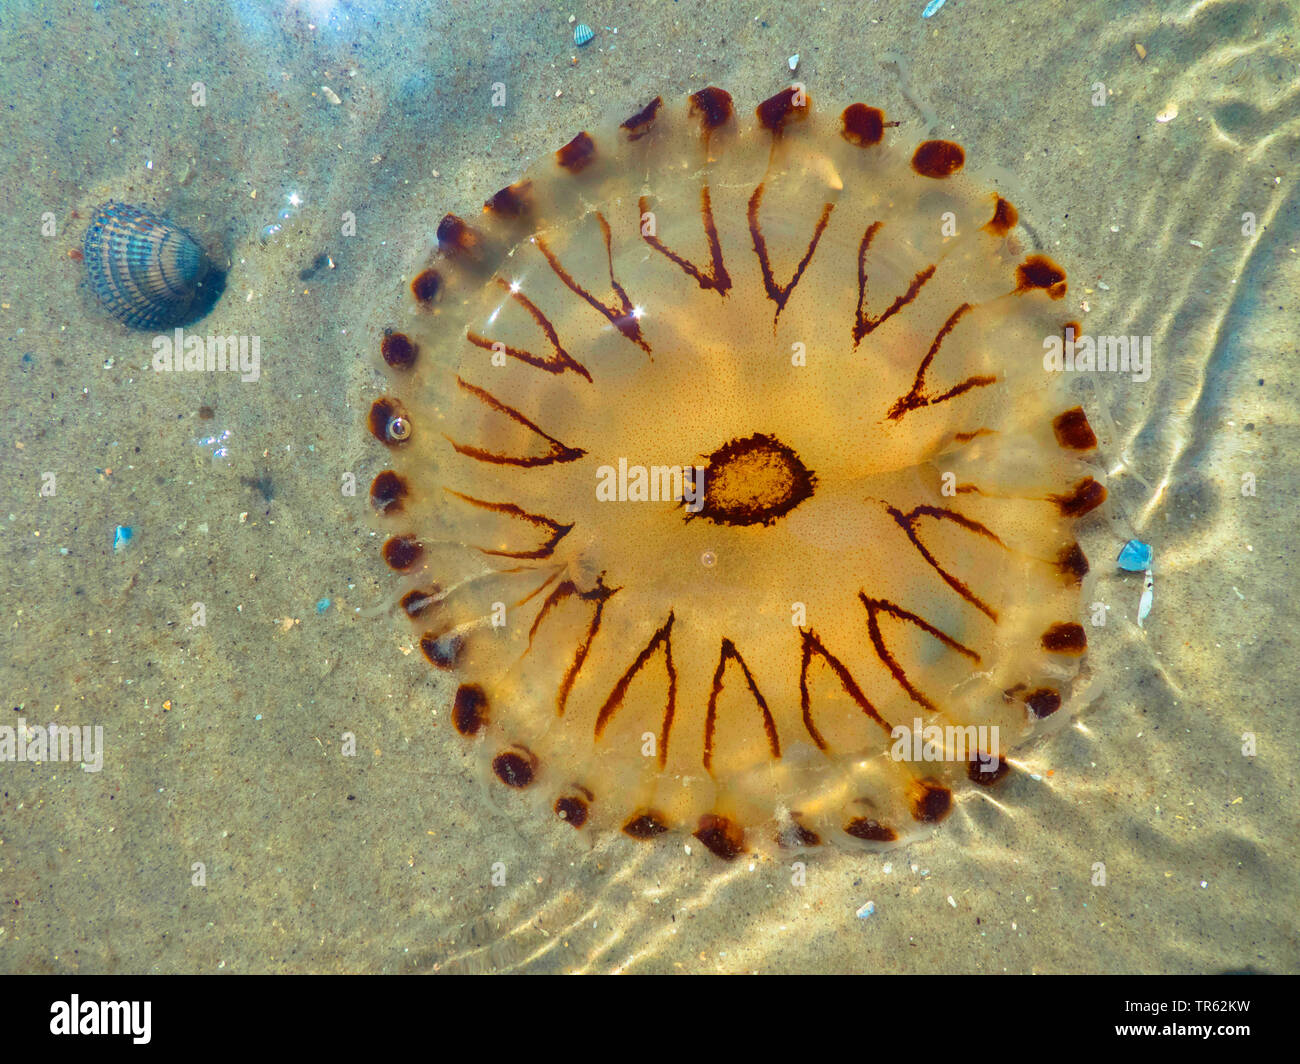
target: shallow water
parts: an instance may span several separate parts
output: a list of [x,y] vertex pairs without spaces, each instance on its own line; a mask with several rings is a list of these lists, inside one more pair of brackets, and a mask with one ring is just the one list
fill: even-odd
[[[1297,4],[1084,2],[1056,6],[953,0],[923,21],[923,2],[878,2],[812,11],[721,3],[542,9],[533,5],[197,4],[168,14],[116,4],[18,3],[0,14],[0,211],[12,237],[0,283],[4,395],[2,722],[103,725],[103,771],[59,763],[0,763],[0,968],[9,971],[1296,971],[1297,831],[1291,547],[1297,492],[1297,386],[1287,374],[1299,286]],[[481,777],[388,617],[372,615],[390,585],[364,514],[364,484],[382,465],[361,424],[379,381],[361,329],[383,310],[374,284],[450,210],[467,214],[536,158],[606,116],[717,84],[753,103],[787,85],[792,53],[812,96],[879,105],[918,140],[929,115],[982,166],[1010,172],[1023,218],[1070,275],[1069,305],[1089,333],[1152,336],[1151,380],[1104,374],[1078,384],[1102,443],[1112,500],[1109,522],[1087,543],[1109,619],[1088,633],[1095,697],[1057,736],[1028,750],[995,803],[966,802],[930,838],[882,856],[819,850],[796,887],[790,862],[759,858],[722,866],[690,840],[557,845]],[[261,336],[260,379],[152,372],[150,338],[109,321],[87,293],[74,250],[91,209],[110,198],[156,205],[224,252],[228,287],[203,331]],[[1155,607],[1141,630],[1134,624],[1142,580],[1108,563],[1132,535],[1155,547]],[[597,30],[591,45],[574,48],[569,13]],[[356,757],[339,756],[345,731],[358,737]],[[363,486],[355,498],[339,491],[347,471]],[[495,83],[506,85],[505,107],[487,105]],[[356,236],[339,235],[344,212],[356,215]],[[114,552],[116,525],[135,535]]]

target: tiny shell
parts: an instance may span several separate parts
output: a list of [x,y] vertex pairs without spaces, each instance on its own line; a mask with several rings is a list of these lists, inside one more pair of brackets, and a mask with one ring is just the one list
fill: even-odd
[[575,26],[573,33],[574,42],[578,46],[584,46],[590,42],[595,36],[594,32],[591,27],[586,24],[581,23]]
[[97,298],[116,319],[133,328],[148,329],[184,324],[195,307],[210,265],[197,241],[185,230],[141,207],[110,201],[95,211],[83,244],[84,258],[91,286]]

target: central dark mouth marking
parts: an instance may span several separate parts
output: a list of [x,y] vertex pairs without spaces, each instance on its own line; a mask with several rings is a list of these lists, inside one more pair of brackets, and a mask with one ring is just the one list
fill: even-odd
[[687,513],[686,518],[703,517],[717,524],[737,526],[769,525],[812,496],[816,485],[816,475],[804,465],[795,451],[771,435],[756,434],[743,439],[733,439],[708,456],[704,479],[703,505],[697,513]]

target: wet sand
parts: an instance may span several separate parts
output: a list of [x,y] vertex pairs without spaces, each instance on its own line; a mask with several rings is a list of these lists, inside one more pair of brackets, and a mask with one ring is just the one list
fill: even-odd
[[[312,19],[312,6],[279,5],[268,16],[206,3],[169,13],[63,2],[8,5],[0,21],[0,213],[11,238],[0,286],[3,337],[1,723],[102,725],[107,739],[102,772],[60,763],[0,763],[0,970],[12,972],[549,971],[1193,972],[1298,970],[1294,560],[1298,452],[1294,336],[1300,261],[1295,161],[1300,125],[1294,4],[1084,2],[1058,6],[954,0],[923,21],[923,2],[881,2],[814,10],[724,3],[544,8],[532,4],[336,5]],[[602,839],[592,848],[558,844],[486,786],[390,618],[359,613],[382,601],[389,583],[358,497],[339,490],[349,471],[363,487],[381,466],[361,422],[379,383],[364,336],[384,308],[374,284],[449,210],[467,214],[536,158],[608,115],[715,83],[754,103],[788,84],[790,55],[814,99],[869,101],[923,135],[922,108],[981,165],[1013,173],[1023,216],[1070,275],[1069,303],[1089,332],[1153,337],[1151,380],[1100,375],[1079,385],[1101,439],[1113,503],[1110,519],[1086,543],[1109,619],[1088,633],[1095,697],[1059,735],[1026,751],[997,803],[966,802],[930,839],[879,857],[827,849],[807,858],[807,885],[794,887],[789,862],[744,859],[724,868],[699,847]],[[128,332],[95,306],[73,257],[91,209],[111,197],[164,209],[228,260],[227,290],[202,331],[261,337],[260,379],[153,372],[148,334]],[[1131,535],[1155,547],[1155,604],[1143,630],[1134,625],[1142,577],[1112,570],[1110,560]],[[570,13],[597,30],[591,45],[574,48]],[[910,89],[882,58],[903,55]],[[357,736],[357,757],[339,756],[343,732]],[[112,549],[117,525],[135,530],[125,550]],[[494,83],[506,85],[507,106],[487,106]],[[356,237],[339,234],[345,211],[356,215]]]

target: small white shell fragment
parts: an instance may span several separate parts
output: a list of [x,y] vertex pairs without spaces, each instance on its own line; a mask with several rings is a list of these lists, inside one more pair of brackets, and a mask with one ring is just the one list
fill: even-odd
[[1156,122],[1165,123],[1172,121],[1179,114],[1177,105],[1173,103],[1169,103],[1156,117]]
[[875,911],[875,906],[874,901],[868,901],[857,910],[855,916],[860,919],[866,919],[873,915]]
[[574,27],[573,35],[574,43],[579,47],[584,46],[590,42],[595,36],[594,32],[591,27],[584,23],[580,23]]
[[331,104],[336,106],[341,104],[341,99],[332,89],[327,86],[321,85],[321,92]]
[[947,898],[947,902],[951,907],[956,908],[957,904],[953,896],[949,895]]
[[1144,574],[1144,585],[1138,606],[1137,623],[1139,627],[1143,627],[1144,620],[1150,613],[1153,605],[1154,583],[1152,570],[1148,569]]
[[788,57],[788,66],[791,71],[795,71],[797,67],[800,57],[798,53],[797,53]]
[[1190,245],[1199,249],[1203,249],[1204,245],[1201,241],[1193,239],[1189,239],[1189,243]]

